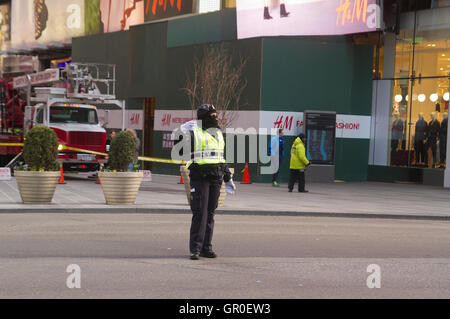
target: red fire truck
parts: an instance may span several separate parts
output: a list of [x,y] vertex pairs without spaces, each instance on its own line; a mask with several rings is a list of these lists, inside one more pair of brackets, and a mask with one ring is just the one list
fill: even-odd
[[45,71],[21,76],[8,81],[0,78],[0,166],[10,165],[21,157],[22,146],[8,145],[1,145],[3,143],[22,143],[25,135],[34,126],[46,126],[52,128],[57,135],[60,146],[58,157],[62,162],[65,171],[96,171],[100,161],[107,161],[103,155],[85,153],[72,148],[106,153],[106,131],[100,123],[96,105],[115,105],[125,110],[125,101],[115,100],[115,65],[73,63],[68,65],[63,69],[49,69]]

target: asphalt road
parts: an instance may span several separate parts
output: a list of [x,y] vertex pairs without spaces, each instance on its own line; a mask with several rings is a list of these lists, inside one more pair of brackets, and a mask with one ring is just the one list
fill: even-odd
[[[188,260],[188,235],[190,223],[190,215],[122,214],[0,214],[0,298],[280,298],[450,298],[450,223],[442,221],[357,219],[351,218],[294,217],[221,215],[217,217],[213,245],[220,258],[195,261]],[[67,278],[73,285],[76,272],[67,272],[68,265],[78,265],[80,272],[80,288],[67,288]],[[368,276],[372,283],[379,283],[381,288],[367,288]],[[379,272],[367,268],[374,264],[379,266]]]

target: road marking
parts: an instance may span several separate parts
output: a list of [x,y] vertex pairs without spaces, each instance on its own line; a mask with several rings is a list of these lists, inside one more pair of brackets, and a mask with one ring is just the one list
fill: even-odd
[[13,199],[4,192],[1,190],[0,191],[8,200],[9,198],[9,201],[14,202],[15,202]]

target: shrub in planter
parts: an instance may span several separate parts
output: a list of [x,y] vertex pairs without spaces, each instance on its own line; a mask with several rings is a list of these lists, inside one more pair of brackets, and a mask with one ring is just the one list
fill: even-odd
[[57,137],[53,130],[47,127],[34,127],[28,133],[25,138],[23,153],[24,160],[27,166],[27,170],[21,170],[22,167],[15,171],[15,175],[21,197],[24,203],[50,203],[53,197],[60,173],[58,172],[56,162],[58,151],[58,142]]
[[101,184],[106,201],[107,204],[134,204],[143,176],[143,172],[128,172],[127,169],[130,163],[134,161],[135,143],[133,136],[129,133],[125,131],[122,131],[117,133],[111,142],[110,149],[108,156],[109,168],[98,173]]
[[127,131],[118,132],[111,142],[109,154],[108,153],[110,170],[114,170],[119,172],[123,172],[127,171],[128,165],[133,162],[134,158],[135,149],[136,145],[133,137]]
[[32,171],[49,171],[57,169],[56,163],[58,152],[58,147],[59,145],[56,133],[48,127],[38,126],[39,127],[34,127],[26,134],[23,150],[24,161]]

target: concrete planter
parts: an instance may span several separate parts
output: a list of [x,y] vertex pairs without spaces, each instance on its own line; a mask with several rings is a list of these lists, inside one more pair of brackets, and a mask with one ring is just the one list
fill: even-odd
[[[180,166],[180,172],[183,179],[183,181],[187,197],[188,204],[190,204],[190,185],[189,170],[184,166]],[[227,194],[225,190],[225,183],[222,183],[220,194],[218,202],[218,207],[222,207],[225,200]],[[230,171],[233,177],[234,172],[234,168],[229,168]]]
[[51,203],[60,175],[59,171],[42,172],[28,171],[15,171],[14,174],[22,200],[23,204],[40,204]]
[[129,204],[134,204],[143,176],[143,172],[99,172],[98,174],[101,184],[106,201],[106,204],[112,205]]

